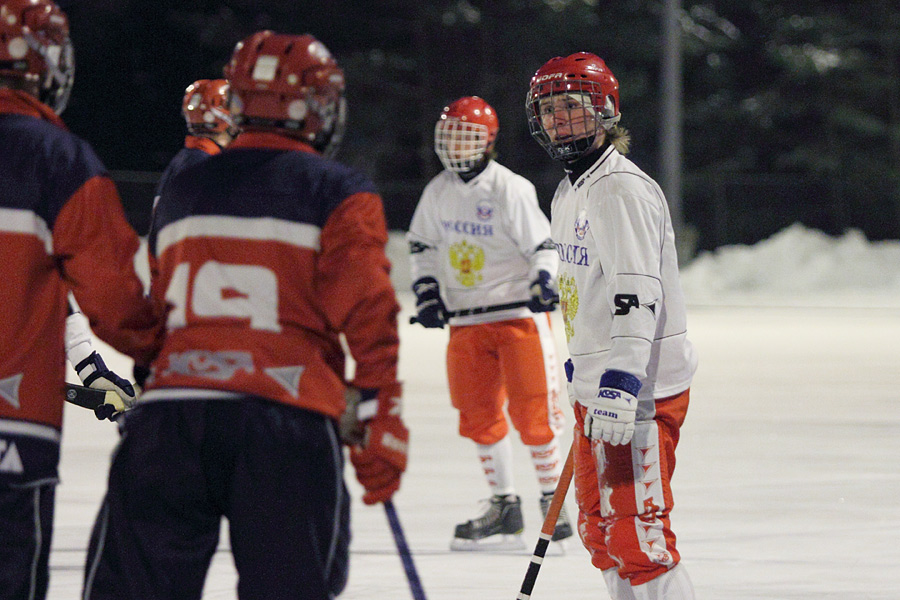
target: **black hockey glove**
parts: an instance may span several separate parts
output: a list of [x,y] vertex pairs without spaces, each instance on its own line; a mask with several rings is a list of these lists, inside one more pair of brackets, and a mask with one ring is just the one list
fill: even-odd
[[534,313],[547,312],[553,311],[556,305],[559,301],[559,297],[552,287],[552,279],[548,271],[540,270],[537,277],[532,283],[530,289],[532,296],[528,304],[528,308]]
[[137,394],[132,384],[109,369],[99,354],[95,350],[85,359],[73,367],[85,386],[95,389],[115,392],[118,397],[115,402],[103,404],[95,409],[95,413],[98,419],[105,419],[114,420],[114,416],[131,408],[136,400]]
[[416,321],[426,328],[443,328],[447,321],[446,314],[447,310],[440,296],[439,285],[436,279],[432,277],[424,277],[417,280],[412,287],[417,299],[416,304],[417,314]]

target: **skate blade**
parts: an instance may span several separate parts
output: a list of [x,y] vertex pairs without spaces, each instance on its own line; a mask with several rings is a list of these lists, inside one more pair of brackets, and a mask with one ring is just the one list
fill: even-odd
[[515,552],[525,550],[526,546],[521,534],[502,534],[476,540],[455,538],[451,541],[450,548],[453,551],[470,552]]

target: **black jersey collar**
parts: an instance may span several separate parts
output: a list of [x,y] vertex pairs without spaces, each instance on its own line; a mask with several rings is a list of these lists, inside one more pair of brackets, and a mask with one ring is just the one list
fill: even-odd
[[581,176],[597,163],[601,164],[607,160],[609,155],[610,144],[607,140],[597,149],[573,161],[566,163],[565,169],[571,184],[574,185]]

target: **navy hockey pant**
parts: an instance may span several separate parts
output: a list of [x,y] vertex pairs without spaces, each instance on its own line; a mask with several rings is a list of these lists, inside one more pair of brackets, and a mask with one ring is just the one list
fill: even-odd
[[343,459],[334,421],[320,414],[262,400],[154,401],[137,407],[128,413],[110,471],[108,489],[92,533],[86,564],[83,600],[199,600],[206,573],[218,543],[221,517],[227,518],[234,564],[238,573],[238,595],[241,600],[285,599],[328,600],[338,594],[346,583],[349,553],[349,501],[342,476]]
[[0,600],[42,600],[46,597],[49,576],[48,563],[51,542],[56,480],[20,485],[0,485]]

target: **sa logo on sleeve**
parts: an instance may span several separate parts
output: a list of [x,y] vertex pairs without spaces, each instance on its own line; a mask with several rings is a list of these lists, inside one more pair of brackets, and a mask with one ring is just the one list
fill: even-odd
[[640,304],[637,295],[633,294],[618,294],[614,297],[614,301],[616,308],[614,315],[619,316],[628,314],[632,308],[639,308]]

